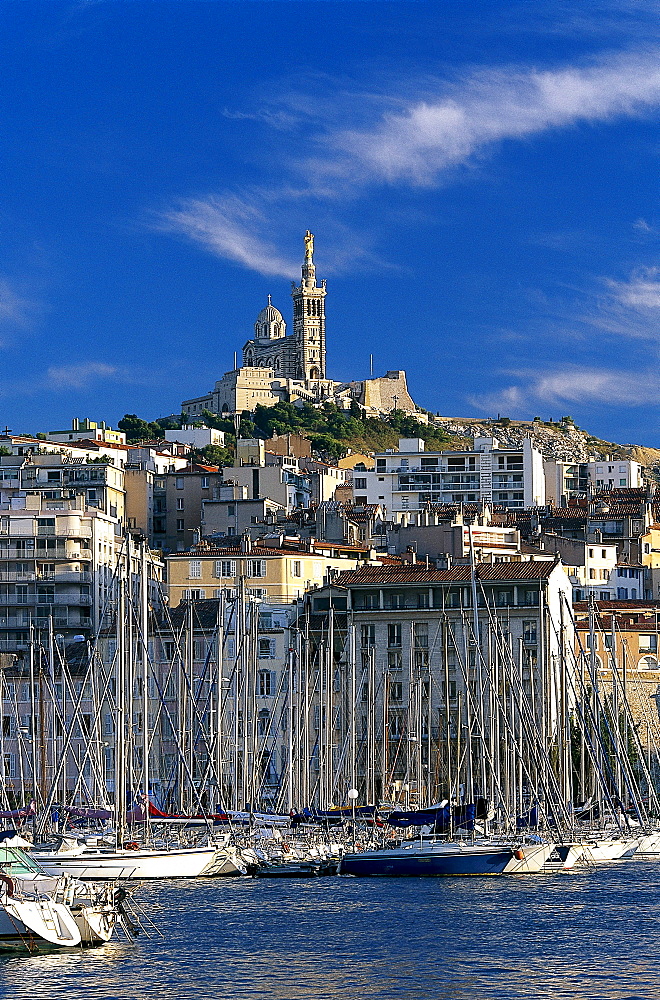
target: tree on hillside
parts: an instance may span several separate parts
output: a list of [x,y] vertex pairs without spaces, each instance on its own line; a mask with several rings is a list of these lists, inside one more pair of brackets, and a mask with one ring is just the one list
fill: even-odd
[[155,422],[148,422],[139,417],[135,414],[125,414],[123,418],[118,422],[118,428],[126,434],[127,439],[127,443],[132,444],[142,441],[155,438],[162,438],[163,434],[163,429],[159,423]]

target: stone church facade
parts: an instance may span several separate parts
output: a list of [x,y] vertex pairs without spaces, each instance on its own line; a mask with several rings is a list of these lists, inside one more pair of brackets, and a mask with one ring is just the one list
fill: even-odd
[[292,282],[293,318],[293,331],[289,333],[282,313],[272,304],[270,294],[267,304],[258,315],[254,327],[254,336],[243,346],[243,363],[241,367],[225,374],[207,395],[182,402],[181,409],[193,420],[206,409],[217,414],[254,410],[258,404],[271,406],[281,400],[292,402],[304,401],[317,405],[329,400],[346,409],[355,401],[371,414],[387,412],[395,408],[414,413],[417,409],[407,390],[405,371],[388,372],[385,377],[344,383],[328,379],[326,375],[326,281],[317,282],[314,258],[314,237],[308,230],[305,236],[305,256],[299,284]]

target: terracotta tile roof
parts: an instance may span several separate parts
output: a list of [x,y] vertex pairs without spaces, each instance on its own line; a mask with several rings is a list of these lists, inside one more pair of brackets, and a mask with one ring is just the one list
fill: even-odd
[[[333,584],[345,587],[364,585],[374,586],[391,584],[420,583],[445,583],[471,581],[471,567],[462,565],[445,570],[428,569],[421,565],[396,567],[389,566],[365,566],[352,571],[343,572],[334,579]],[[477,566],[478,579],[486,582],[547,579],[556,567],[556,561],[531,561],[525,562],[486,564],[482,563]]]
[[[596,611],[615,611],[628,612],[632,610],[638,610],[641,612],[652,611],[656,610],[660,613],[660,601],[646,600],[638,599],[640,600],[611,600],[609,601],[599,600],[595,602]],[[588,614],[589,609],[589,605],[587,601],[580,601],[573,604],[574,613],[579,614]]]

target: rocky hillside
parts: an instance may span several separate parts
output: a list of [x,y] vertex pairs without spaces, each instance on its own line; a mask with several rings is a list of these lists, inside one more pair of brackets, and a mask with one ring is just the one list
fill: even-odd
[[441,427],[454,438],[471,439],[477,436],[494,436],[504,447],[519,447],[525,437],[530,437],[545,458],[563,461],[585,462],[591,458],[604,458],[607,454],[616,457],[631,457],[645,465],[660,463],[660,451],[653,449],[644,449],[631,445],[622,445],[598,439],[568,420],[559,422],[527,421],[516,421],[505,418],[498,420],[482,420],[469,418],[433,417],[433,422]]

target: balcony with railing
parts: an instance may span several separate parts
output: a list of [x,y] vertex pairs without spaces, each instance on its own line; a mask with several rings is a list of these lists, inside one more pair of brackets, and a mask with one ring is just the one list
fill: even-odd
[[[39,629],[48,628],[51,616],[42,614],[25,616],[3,616],[0,610],[0,630],[12,629],[21,631],[29,628],[30,624]],[[93,621],[88,617],[73,617],[54,609],[52,614],[53,628],[67,628],[79,630],[90,629]]]
[[45,594],[27,593],[25,594],[0,594],[0,607],[27,607],[36,605],[45,606],[90,606],[92,602],[91,596],[87,594],[72,593],[58,594]]

